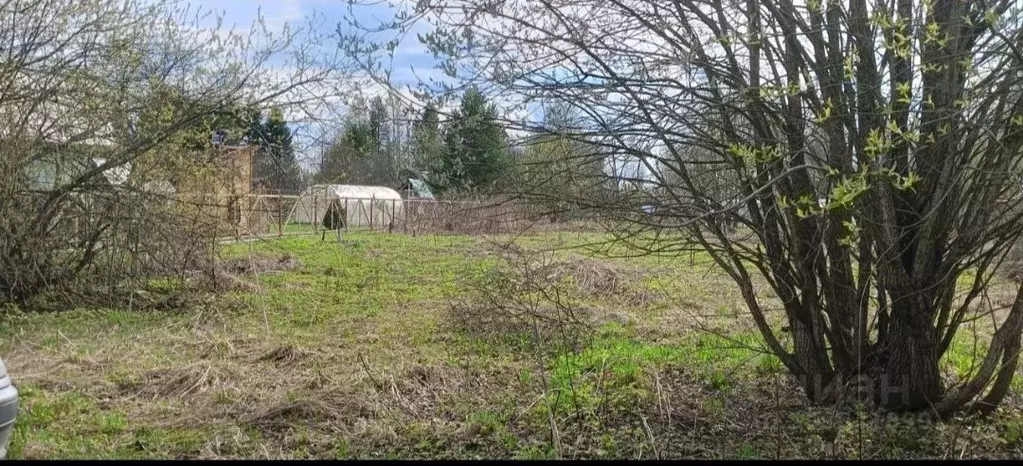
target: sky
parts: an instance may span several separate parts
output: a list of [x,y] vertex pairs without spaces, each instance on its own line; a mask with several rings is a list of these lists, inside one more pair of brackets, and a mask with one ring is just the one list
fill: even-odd
[[[290,23],[292,27],[305,25],[307,19],[315,17],[319,33],[336,36],[337,27],[348,27],[344,22],[350,11],[349,0],[204,0],[193,4],[203,11],[210,11],[224,18],[222,29],[242,31],[250,27],[259,16],[263,17],[267,26],[271,31],[280,30]],[[407,36],[398,47],[392,64],[394,83],[400,85],[413,84],[417,81],[410,70],[415,69],[417,73],[434,73],[434,59],[413,33],[426,31],[426,25],[418,25],[418,30]],[[401,1],[363,0],[368,5],[360,5],[351,10],[357,20],[366,24],[375,24],[393,17],[396,10],[387,3],[402,3]],[[207,22],[207,26],[214,26],[215,20],[212,16]]]
[[[216,27],[216,17],[224,18],[220,28],[223,32],[232,31],[236,33],[245,32],[261,16],[270,32],[281,31],[288,23],[292,27],[310,24],[308,20],[314,17],[318,33],[331,38],[327,43],[336,43],[338,27],[348,28],[345,18],[350,15],[362,24],[373,25],[391,19],[399,7],[394,7],[411,0],[361,0],[364,5],[350,7],[349,0],[201,0],[190,5],[199,10],[213,13],[203,27]],[[391,85],[400,90],[405,90],[426,78],[443,78],[443,74],[436,67],[436,60],[419,41],[416,34],[428,31],[428,25],[420,23],[398,44],[389,67],[391,71]],[[296,154],[303,165],[311,169],[319,151],[315,143],[323,126],[305,125],[293,120],[291,127],[296,133]],[[638,161],[630,160],[618,168],[627,176],[634,176],[643,171]],[[369,84],[357,90],[369,96],[385,92],[382,86]],[[332,117],[322,120],[340,119],[345,107],[339,102],[331,112]],[[518,118],[541,118],[542,109],[532,108]]]
[[[219,27],[221,34],[230,32],[244,36],[246,31],[254,25],[258,18],[262,17],[267,28],[271,33],[279,33],[286,28],[307,27],[311,24],[316,25],[316,34],[326,38],[322,47],[336,47],[339,27],[345,29],[349,27],[345,19],[351,15],[361,23],[373,25],[393,18],[396,8],[389,4],[400,4],[402,0],[361,0],[369,5],[350,7],[348,0],[198,0],[187,3],[191,9],[211,13],[198,25],[205,28],[218,28],[217,18],[223,18]],[[396,49],[391,64],[391,85],[403,91],[414,85],[423,77],[440,75],[433,57],[419,41],[415,33],[426,31],[426,25],[416,25],[419,29],[406,36]],[[319,124],[303,123],[298,109],[284,110],[296,135],[296,148],[300,161],[309,168],[309,162],[317,157],[318,149],[315,144],[330,121],[340,120],[346,109],[344,100],[353,96],[353,92],[338,97],[326,110],[318,110]],[[383,86],[366,83],[353,90],[368,97],[386,92]],[[272,61],[267,65],[284,68],[284,58],[280,57]]]

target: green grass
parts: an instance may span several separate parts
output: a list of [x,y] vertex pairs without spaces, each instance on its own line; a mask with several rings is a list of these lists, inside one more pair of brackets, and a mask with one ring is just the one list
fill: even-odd
[[[25,400],[9,455],[15,458],[623,458],[678,457],[717,458],[772,458],[779,428],[786,431],[785,457],[821,456],[811,435],[823,422],[816,412],[799,406],[798,395],[775,400],[772,385],[785,380],[779,359],[758,351],[763,341],[742,316],[743,301],[727,278],[713,268],[705,255],[623,257],[624,247],[578,249],[579,245],[604,243],[610,238],[594,233],[552,233],[484,238],[450,235],[412,236],[352,231],[339,244],[334,237],[290,236],[222,246],[225,261],[294,256],[302,266],[237,277],[250,284],[218,296],[197,296],[185,308],[172,310],[76,309],[58,313],[6,313],[0,320],[0,349]],[[555,248],[557,260],[585,259],[612,268],[623,283],[615,293],[600,296],[569,290],[566,296],[592,319],[576,339],[555,332],[456,325],[452,305],[473,303],[466,286],[502,264],[489,247],[491,241],[513,241],[524,248]],[[963,375],[973,361],[972,340],[957,338],[945,361],[949,370]],[[1018,415],[998,420],[1002,449],[1019,442]],[[149,292],[174,291],[174,281],[155,281]],[[558,288],[571,289],[580,283],[571,277]],[[771,412],[786,403],[787,415]]]
[[186,429],[165,429],[142,427],[131,428],[126,414],[103,409],[94,399],[83,393],[76,391],[53,394],[30,385],[20,387],[23,405],[12,441],[12,447],[9,458],[30,457],[58,459],[76,457],[128,459],[133,458],[175,458],[177,452],[195,450],[204,441],[205,433],[200,430]]

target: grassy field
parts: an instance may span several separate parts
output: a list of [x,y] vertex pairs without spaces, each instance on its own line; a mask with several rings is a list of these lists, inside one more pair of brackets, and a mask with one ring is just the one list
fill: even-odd
[[[156,283],[139,293],[139,309],[78,309],[48,314],[9,312],[0,322],[0,350],[25,400],[9,456],[15,458],[797,458],[1019,457],[1023,452],[1023,419],[1016,394],[994,418],[937,425],[806,406],[774,357],[763,354],[734,286],[702,256],[615,259],[569,246],[605,241],[598,234],[550,233],[518,237],[417,236],[351,233],[340,243],[307,235],[225,246],[224,293],[179,293],[172,283]],[[474,285],[507,270],[500,245],[512,243],[528,250],[554,249],[552,275],[537,280],[558,294],[559,307],[526,292],[516,300],[539,314],[528,318],[501,318],[509,313],[488,308]],[[951,373],[968,371],[974,360],[968,339],[958,343],[945,363]]]

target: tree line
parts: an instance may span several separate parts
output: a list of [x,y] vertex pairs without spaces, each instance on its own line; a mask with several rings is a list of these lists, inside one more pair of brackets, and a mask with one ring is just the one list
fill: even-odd
[[513,194],[522,183],[538,187],[551,195],[545,204],[560,212],[569,210],[579,196],[565,195],[606,192],[612,182],[605,169],[604,159],[591,157],[599,148],[586,131],[578,126],[579,113],[566,105],[550,105],[542,108],[544,125],[559,128],[558,133],[530,132],[518,141],[512,141],[497,107],[474,85],[463,93],[459,105],[445,115],[432,102],[417,110],[394,96],[373,98],[368,102],[356,99],[343,124],[322,148],[312,182],[394,186],[404,183],[403,176],[417,176],[426,181],[434,193],[440,195],[487,194]]
[[403,182],[402,176],[409,173],[424,179],[436,194],[445,194],[500,191],[513,178],[517,150],[511,146],[495,105],[489,102],[477,88],[470,88],[464,94],[458,107],[445,116],[432,102],[420,110],[408,105],[395,96],[372,98],[368,103],[358,99],[351,105],[349,113],[336,133],[322,148],[314,182],[394,186]]
[[253,189],[264,194],[296,195],[311,184],[350,184],[395,187],[405,182],[404,177],[414,177],[425,180],[436,195],[448,195],[511,193],[511,188],[525,182],[540,187],[553,197],[547,204],[562,210],[569,208],[566,193],[579,194],[605,188],[608,181],[602,160],[596,162],[587,158],[596,147],[578,126],[578,113],[566,106],[553,105],[543,111],[545,125],[559,128],[558,135],[536,133],[515,144],[509,138],[498,109],[474,86],[465,91],[458,106],[445,115],[431,102],[419,108],[393,95],[354,99],[339,127],[330,129],[311,166],[303,169],[294,146],[294,133],[280,108],[272,107],[265,113],[259,109],[230,106],[202,120],[185,140],[184,146],[194,151],[211,149],[211,135],[218,130],[226,131],[226,144],[247,144],[256,147],[253,156]]

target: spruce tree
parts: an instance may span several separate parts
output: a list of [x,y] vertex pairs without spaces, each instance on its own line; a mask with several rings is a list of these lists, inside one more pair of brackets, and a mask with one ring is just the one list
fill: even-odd
[[507,145],[507,136],[498,121],[496,108],[486,100],[476,87],[472,87],[464,94],[459,109],[454,112],[451,123],[446,129],[444,150],[433,168],[432,184],[440,192],[452,191],[461,192],[489,191],[499,187],[499,183],[507,173],[511,165],[511,158]]
[[271,193],[288,194],[295,194],[301,190],[301,175],[292,144],[293,136],[280,109],[273,107],[258,133],[259,139],[254,141],[259,147],[255,155],[254,167],[256,183]]

